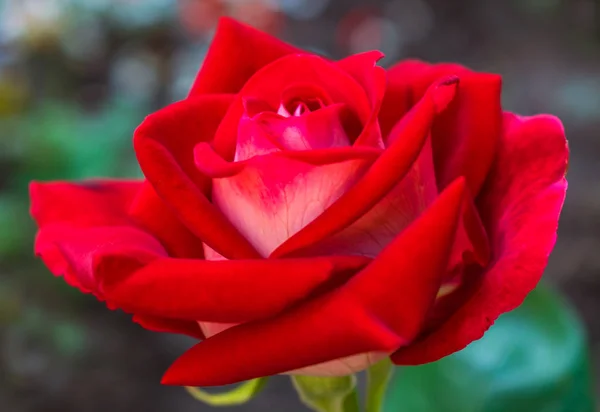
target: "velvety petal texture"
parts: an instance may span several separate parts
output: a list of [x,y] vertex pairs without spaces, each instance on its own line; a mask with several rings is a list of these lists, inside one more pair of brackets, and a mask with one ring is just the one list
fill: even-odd
[[146,177],[162,200],[169,206],[190,231],[223,255],[234,258],[254,257],[258,255],[252,246],[209,201],[210,180],[195,168],[193,148],[197,143],[211,139],[224,113],[232,101],[229,95],[210,95],[178,102],[148,117],[136,131],[134,137],[134,145],[140,165]]
[[[164,377],[163,383],[202,386],[219,385],[292,370],[327,361],[367,352],[389,352],[409,342],[416,336],[429,308],[433,304],[449,254],[464,196],[464,182],[459,180],[445,192],[429,210],[382,252],[380,256],[343,287],[314,299],[299,307],[268,320],[248,323],[228,329],[197,345],[176,361]],[[434,230],[440,234],[429,244],[430,250],[420,246],[423,239],[430,239],[429,233]],[[419,278],[413,277],[413,271],[420,274]]]
[[334,61],[296,48],[226,17],[219,25],[212,44],[188,97],[148,116],[134,132],[133,145],[145,179],[138,181],[104,181],[31,183],[31,213],[39,227],[34,250],[51,271],[76,288],[132,315],[133,321],[150,331],[183,334],[197,339],[197,344],[175,361],[162,379],[165,384],[195,386],[222,385],[275,374],[342,375],[357,372],[386,357],[403,366],[434,361],[461,349],[481,336],[498,316],[517,307],[540,280],[553,246],[567,185],[568,148],[560,120],[548,115],[522,117],[501,111],[500,98],[501,81],[498,75],[474,72],[459,65],[404,61],[386,70],[376,64],[383,54],[375,50]]
[[423,337],[412,345],[397,352],[392,358],[397,364],[416,364],[434,361],[463,348],[472,341],[480,338],[498,316],[519,306],[526,296],[536,285],[542,275],[555,242],[558,218],[564,201],[567,183],[565,178],[568,162],[568,150],[561,121],[551,116],[520,117],[512,114],[505,114],[503,132],[495,164],[480,196],[478,206],[491,239],[494,258],[489,268],[478,278],[474,293],[462,305],[439,329]]
[[502,112],[500,100],[501,80],[499,75],[473,72],[457,64],[442,64],[434,65],[414,60],[408,60],[393,66],[388,72],[389,83],[380,117],[383,131],[391,130],[397,121],[425,92],[430,85],[441,77],[452,75],[460,77],[461,85],[453,102],[449,105],[448,110],[435,121],[432,131],[432,141],[438,184],[442,188],[459,176],[465,176],[472,194],[476,195],[484,181],[491,166],[500,136],[502,125]]

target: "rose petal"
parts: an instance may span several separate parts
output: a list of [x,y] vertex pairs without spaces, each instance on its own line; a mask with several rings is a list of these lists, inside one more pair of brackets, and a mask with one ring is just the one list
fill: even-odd
[[472,71],[458,64],[451,63],[431,64],[419,60],[411,59],[406,59],[391,67],[387,71],[388,79],[387,86],[379,116],[380,126],[384,137],[388,136],[390,132],[401,118],[420,100],[429,86],[440,78],[450,75],[461,77],[473,72]]
[[326,210],[274,251],[272,257],[278,257],[302,249],[338,232],[353,223],[366,213],[382,199],[410,170],[413,163],[417,159],[426,140],[433,120],[438,112],[443,110],[453,97],[458,79],[454,78],[449,78],[431,87],[429,91],[420,102],[398,125],[394,133],[398,138],[377,160],[358,182],[348,189],[338,201],[331,204]]
[[[304,115],[285,118],[273,113],[264,113],[249,121],[254,122],[259,130],[270,140],[275,142],[285,150],[296,151],[349,146],[350,143],[342,124],[345,108],[344,104],[336,104]],[[238,137],[238,150],[240,147],[240,139],[246,139],[242,133]]]
[[[123,252],[128,251],[132,253],[129,259],[140,253],[149,254],[164,254],[159,244],[149,236],[135,228],[127,211],[131,208],[141,213],[141,205],[150,207],[140,216],[135,212],[133,219],[142,218],[149,226],[162,225],[156,232],[167,234],[163,229],[176,237],[165,236],[170,244],[172,239],[177,242],[183,242],[185,235],[179,232],[187,230],[169,218],[168,210],[152,202],[160,201],[148,192],[149,185],[140,181],[120,181],[100,180],[81,183],[54,182],[50,183],[34,183],[30,184],[31,200],[31,212],[41,229],[36,238],[35,250],[53,274],[64,277],[67,283],[85,293],[91,293],[103,301],[104,295],[100,285],[102,280],[94,276],[94,259],[100,254],[119,249]],[[196,322],[165,320],[135,315],[133,320],[150,330],[185,334],[199,338],[203,336]],[[181,243],[175,249],[186,248],[185,244]],[[148,214],[149,210],[155,212],[154,218]],[[201,242],[199,251],[203,252]]]
[[154,236],[161,242],[168,252],[170,256],[182,258],[203,258],[203,244],[201,240],[196,237],[182,224],[168,207],[158,196],[153,188],[148,182],[144,182],[140,190],[130,206],[129,213],[133,220]]
[[47,183],[31,182],[30,187],[31,214],[40,227],[54,223],[63,223],[76,227],[87,227],[101,225],[114,225],[127,224],[129,220],[127,213],[128,207],[141,187],[143,181],[101,180],[92,180],[85,182],[76,183],[64,182],[53,182]]
[[504,131],[496,161],[478,202],[483,221],[488,231],[495,254],[494,261],[487,272],[482,276],[475,292],[440,328],[411,345],[398,351],[392,358],[396,364],[418,364],[431,362],[462,349],[471,342],[480,338],[499,315],[517,307],[537,284],[545,268],[556,238],[557,223],[564,199],[567,185],[564,177],[567,167],[568,151],[563,129],[559,120],[551,116],[537,116],[529,118],[522,118],[507,113],[504,118]]
[[238,162],[243,161],[253,157],[281,151],[283,148],[276,139],[273,139],[265,132],[260,124],[252,118],[244,115],[239,122],[235,157],[233,161]]
[[190,97],[205,94],[228,93],[238,93],[251,76],[264,66],[288,54],[303,53],[303,51],[296,48],[249,26],[227,17],[223,17],[219,22],[216,33],[205,59],[190,92]]
[[430,143],[428,138],[420,155],[404,178],[382,199],[375,206],[353,223],[339,232],[303,249],[301,255],[344,254],[357,254],[374,258],[403,230],[434,202],[438,195]]
[[136,271],[125,276],[106,290],[107,299],[125,311],[164,318],[226,323],[241,323],[273,316],[292,306],[309,298],[315,294],[324,292],[344,282],[368,263],[370,259],[355,256],[351,257],[331,256],[322,258],[277,260],[271,259],[215,261],[175,259],[159,259]]
[[372,111],[368,97],[365,91],[356,81],[353,77],[330,62],[316,55],[302,54],[296,54],[281,58],[264,67],[248,80],[240,91],[237,98],[225,116],[216,134],[213,144],[217,153],[226,160],[230,161],[234,158],[239,121],[244,113],[244,99],[248,97],[260,99],[270,106],[278,107],[284,90],[291,85],[299,83],[307,83],[326,90],[333,103],[343,103],[365,124],[368,120]]
[[273,319],[243,324],[226,330],[198,344],[174,362],[163,378],[162,383],[170,385],[203,386],[212,386],[228,384],[258,377],[273,375],[302,367],[356,354],[380,350],[388,352],[401,345],[402,341],[377,320],[354,302],[348,299],[331,299],[328,294],[327,298],[314,300]]
[[367,160],[356,159],[317,166],[281,156],[269,155],[251,158],[240,172],[229,177],[215,178],[213,182],[213,202],[228,219],[262,256],[268,256],[272,251],[322,213],[351,187],[370,164]]
[[273,318],[239,325],[224,331],[195,346],[174,363],[163,378],[163,384],[206,386],[222,385],[262,376],[267,376],[358,354],[373,352],[389,352],[412,339],[418,331],[428,309],[433,302],[447,261],[464,195],[464,181],[460,180],[440,196],[434,205],[401,235],[369,266],[342,287]]
[[[406,106],[407,95],[412,96],[412,105],[420,98],[431,84],[441,77],[458,74],[461,80],[456,97],[445,112],[435,120],[432,132],[432,141],[438,186],[442,189],[459,176],[465,176],[472,194],[477,195],[491,166],[501,132],[502,122],[502,114],[500,98],[501,88],[501,78],[497,75],[473,72],[459,65],[453,64],[430,65],[419,61],[405,61],[388,70],[389,83],[382,111],[382,129],[387,130],[391,128],[389,119],[394,120],[393,114],[398,113],[397,121],[402,115],[399,110]],[[399,108],[397,102],[404,102]]]
[[99,255],[110,251],[116,254],[125,255],[132,259],[136,257],[165,256],[166,253],[158,241],[146,233],[132,226],[107,226],[82,228],[72,227],[65,224],[57,223],[44,226],[38,233],[35,242],[35,253],[41,258],[52,273],[58,276],[63,276],[66,282],[86,293],[92,293],[100,299],[104,299],[104,293],[100,286],[102,279],[96,278],[94,269],[95,263],[94,259]]
[[142,315],[134,315],[132,320],[146,329],[155,332],[162,332],[187,335],[197,339],[204,339],[204,336],[197,322],[172,319],[167,319]]
[[231,100],[231,96],[220,96],[210,95],[175,103],[148,117],[136,131],[134,137],[134,146],[142,170],[162,200],[169,205],[179,220],[185,224],[192,233],[221,254],[229,258],[253,258],[259,256],[254,249],[210,202],[207,197],[210,180],[197,170],[194,163],[193,147],[199,142],[210,140]]
[[377,61],[384,57],[383,53],[376,51],[371,51],[364,53],[356,54],[336,62],[336,65],[353,76],[364,88],[370,100],[372,109],[370,118],[365,125],[361,134],[355,141],[355,145],[362,145],[383,148],[384,146],[380,129],[378,122],[378,116],[386,90],[387,76],[385,69],[376,65]]
[[[341,147],[322,149],[317,149],[306,151],[281,151],[269,153],[269,156],[301,162],[315,166],[320,166],[354,160],[364,160],[371,163],[381,155],[382,150],[369,147]],[[253,159],[235,162],[228,162],[218,155],[208,143],[202,142],[197,145],[194,151],[196,161],[196,165],[203,174],[212,178],[218,178],[231,177],[242,172],[247,166],[253,162]]]

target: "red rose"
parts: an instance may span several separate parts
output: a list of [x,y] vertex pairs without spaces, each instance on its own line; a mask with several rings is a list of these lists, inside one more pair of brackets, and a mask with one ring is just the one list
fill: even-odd
[[518,306],[539,281],[556,238],[557,224],[566,189],[567,146],[560,120],[550,116],[520,117],[500,110],[500,77],[471,71],[455,64],[432,65],[407,60],[387,70],[377,66],[378,52],[355,55],[336,62],[296,49],[229,19],[224,19],[188,98],[149,116],[135,133],[134,146],[147,181],[31,184],[32,212],[40,227],[35,249],[50,269],[70,284],[134,315],[134,320],[150,330],[190,334],[202,341],[181,357],[165,375],[164,383],[202,386],[226,384],[251,378],[293,371],[308,374],[342,374],[358,370],[386,355],[399,365],[432,362],[461,349],[481,336],[499,315]]

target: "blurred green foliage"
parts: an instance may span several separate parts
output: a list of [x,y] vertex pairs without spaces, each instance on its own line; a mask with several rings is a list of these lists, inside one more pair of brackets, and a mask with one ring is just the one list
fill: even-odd
[[500,317],[481,340],[474,342],[462,351],[434,363],[415,367],[398,368],[389,388],[385,411],[446,412],[594,412],[594,398],[588,349],[583,326],[574,312],[557,294],[543,287],[537,287],[519,308]]
[[99,110],[90,113],[83,110],[80,106],[56,101],[46,101],[32,110],[0,121],[4,136],[1,142],[3,155],[0,159],[0,168],[10,169],[2,178],[3,189],[0,193],[0,224],[3,229],[0,233],[0,258],[9,258],[25,251],[31,253],[31,242],[34,229],[28,214],[29,202],[27,188],[30,180],[75,180],[98,177],[138,177],[140,173],[135,161],[130,138],[136,126],[144,118],[144,108],[125,101],[109,101]]

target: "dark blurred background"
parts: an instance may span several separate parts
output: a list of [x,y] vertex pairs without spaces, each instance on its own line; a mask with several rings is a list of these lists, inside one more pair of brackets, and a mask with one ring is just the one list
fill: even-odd
[[[545,278],[565,294],[585,321],[596,371],[600,362],[600,145],[600,0],[91,0],[0,0],[0,411],[78,411],[193,411],[208,410],[180,389],[158,386],[162,371],[190,344],[185,339],[143,331],[123,313],[110,311],[93,298],[71,289],[60,279],[55,278],[31,255],[35,228],[28,215],[27,183],[33,179],[42,180],[140,176],[131,145],[132,132],[148,113],[185,96],[203,58],[219,15],[230,15],[305,48],[336,57],[376,48],[386,52],[385,66],[408,56],[434,61],[457,61],[478,70],[501,73],[504,78],[504,107],[523,114],[552,113],[564,120],[571,148],[570,186],[557,244]],[[239,411],[302,410],[286,379],[275,379],[264,394]]]

